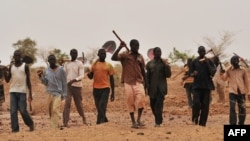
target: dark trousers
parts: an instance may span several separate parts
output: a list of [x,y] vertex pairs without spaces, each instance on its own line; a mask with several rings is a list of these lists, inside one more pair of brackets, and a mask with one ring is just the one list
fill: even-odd
[[245,98],[245,94],[237,94],[229,93],[230,105],[230,112],[229,119],[230,125],[236,125],[237,121],[236,111],[235,108],[237,102],[238,108],[238,120],[239,120],[238,124],[240,125],[244,125],[245,120],[246,116]]
[[106,116],[106,111],[109,97],[110,89],[111,88],[106,88],[98,89],[94,88],[93,91],[93,93],[95,104],[97,111],[97,119],[96,124],[105,123],[103,122],[108,122],[108,120]]
[[150,106],[153,113],[155,119],[155,123],[158,124],[162,124],[163,119],[162,112],[163,114],[163,109],[164,101],[165,97],[161,94],[159,94],[154,98],[150,98]]
[[79,87],[68,86],[68,92],[66,97],[65,102],[63,113],[63,123],[66,124],[67,124],[69,120],[70,112],[72,97],[73,97],[76,108],[79,114],[82,118],[85,118],[84,113],[82,101],[82,89],[83,88]]
[[12,92],[10,94],[10,110],[11,120],[11,124],[12,132],[18,132],[19,130],[18,114],[18,110],[19,111],[25,124],[28,126],[32,126],[34,124],[32,119],[27,110],[26,95],[26,93],[22,93]]
[[210,98],[211,90],[207,89],[193,89],[193,99],[192,116],[192,121],[196,124],[198,124],[202,126],[206,126],[206,124],[208,117],[209,110]]

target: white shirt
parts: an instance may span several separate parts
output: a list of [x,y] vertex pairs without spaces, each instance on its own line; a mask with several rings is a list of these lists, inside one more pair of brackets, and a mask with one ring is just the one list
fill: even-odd
[[25,64],[24,62],[21,66],[17,67],[14,65],[11,66],[11,79],[10,90],[8,91],[13,92],[25,93],[27,92],[27,88],[26,77],[27,77],[25,71]]
[[84,67],[82,62],[78,60],[74,60],[76,61],[72,61],[65,63],[64,68],[66,72],[67,76],[67,83],[72,80],[75,79],[77,80],[77,82],[75,82],[71,85],[77,87],[82,87],[82,81],[78,81],[80,80],[82,80],[84,77]]

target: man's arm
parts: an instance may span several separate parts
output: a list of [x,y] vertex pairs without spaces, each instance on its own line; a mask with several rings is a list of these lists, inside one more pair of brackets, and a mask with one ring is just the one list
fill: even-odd
[[25,66],[26,80],[27,86],[29,90],[29,96],[28,100],[31,101],[32,101],[33,97],[32,99],[32,88],[30,78],[30,70],[28,65],[26,63]]
[[77,81],[81,81],[84,77],[84,65],[80,62],[81,63],[77,65],[79,65],[79,75],[76,79]]
[[11,78],[11,69],[12,65],[11,64],[7,70],[4,70],[4,77],[6,82],[9,83],[9,82]]
[[62,85],[63,90],[62,95],[62,99],[66,98],[67,94],[67,77],[66,73],[64,69],[62,69],[61,74],[61,79],[62,83],[63,87]]
[[246,88],[246,94],[250,95],[249,94],[249,83],[248,78],[247,71],[244,71],[243,77],[245,86]]
[[125,42],[121,42],[119,47],[118,48],[113,54],[111,58],[111,60],[115,61],[119,61],[118,56],[118,54],[122,48],[126,46]]
[[111,101],[114,101],[115,100],[114,91],[115,84],[114,83],[114,79],[113,75],[110,75],[109,79],[110,78],[111,92]]
[[207,59],[206,63],[207,61],[207,67],[208,65],[209,72],[211,76],[214,76],[217,70],[216,66],[212,61]]
[[170,65],[166,64],[165,65],[165,76],[168,78],[170,78],[172,73],[171,74],[171,69]]
[[93,71],[93,65],[92,65],[90,70],[87,74],[87,76],[89,79],[93,79],[94,74]]
[[147,88],[147,93],[145,94],[149,94],[149,87],[151,83],[150,80],[151,76],[150,75],[150,70],[149,66],[150,62],[149,61],[146,65],[146,73],[145,71],[146,75],[146,79],[147,83],[146,81],[148,87]]
[[[70,86],[75,82],[81,81],[84,77],[84,66],[81,62],[77,62],[76,66],[77,64],[78,66],[78,72],[79,72],[77,77],[76,78],[71,80],[68,82],[68,86]],[[66,73],[67,75],[67,72]]]
[[228,72],[227,71],[229,70],[225,71],[226,70],[222,71],[221,69],[220,74],[220,76],[221,80],[226,81],[228,78],[228,73],[227,75]]
[[141,73],[143,77],[143,82],[145,93],[146,95],[148,87],[148,82],[145,69],[145,64],[144,59],[141,54],[142,61],[139,65],[140,69],[141,69]]

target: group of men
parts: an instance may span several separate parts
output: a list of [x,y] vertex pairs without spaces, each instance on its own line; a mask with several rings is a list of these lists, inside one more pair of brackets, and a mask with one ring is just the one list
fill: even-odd
[[[218,62],[214,59],[209,59],[205,57],[206,51],[204,47],[200,46],[198,49],[199,56],[193,60],[189,60],[187,64],[188,70],[183,78],[185,80],[191,77],[191,81],[187,81],[185,87],[189,105],[192,109],[192,121],[196,124],[203,126],[206,126],[209,110],[209,106],[211,102],[211,91],[216,89],[217,93],[219,94],[219,98],[218,102],[224,103],[225,101],[224,89],[226,84],[225,81],[228,81],[229,95],[229,105],[230,109],[229,118],[229,125],[244,125],[246,116],[246,96],[250,100],[249,90],[249,82],[247,72],[244,68],[240,67],[239,63],[241,58],[238,56],[234,56],[230,59],[231,67],[226,70],[220,66]],[[238,107],[238,116],[236,110],[236,103]]]
[[[138,128],[146,125],[142,120],[142,116],[146,100],[146,93],[149,97],[151,110],[154,116],[155,123],[155,127],[160,127],[163,121],[163,110],[165,97],[168,92],[167,78],[171,78],[171,68],[168,62],[161,57],[162,53],[160,47],[154,47],[153,52],[154,58],[145,64],[143,56],[139,52],[139,41],[133,38],[130,42],[130,51],[127,47],[126,43],[122,41],[111,57],[112,61],[120,61],[122,66],[122,74],[121,79],[124,86],[124,91],[126,98],[126,102],[132,124],[131,128]],[[70,52],[71,60],[62,66],[56,64],[56,56],[52,54],[48,56],[49,66],[43,71],[38,71],[39,78],[46,87],[46,91],[48,94],[49,115],[51,120],[51,127],[58,129],[63,129],[63,127],[68,127],[71,103],[73,97],[77,110],[82,119],[83,124],[87,125],[87,123],[83,108],[82,99],[82,80],[84,76],[84,67],[81,61],[77,61],[78,51],[72,48]],[[210,59],[205,56],[206,52],[205,47],[201,46],[198,49],[198,57],[188,64],[189,70],[186,76],[194,78],[192,83],[186,91],[192,93],[193,100],[190,97],[189,105],[192,109],[192,122],[201,126],[206,126],[209,110],[211,92],[214,88],[213,77],[217,71],[215,63]],[[11,124],[12,132],[19,132],[17,112],[20,112],[25,123],[29,127],[30,131],[34,131],[34,123],[31,117],[27,111],[26,96],[27,87],[29,91],[28,97],[28,101],[32,101],[32,89],[30,79],[30,73],[28,65],[21,61],[21,52],[17,50],[13,54],[14,62],[4,73],[6,83],[11,81],[10,90],[10,102]],[[98,59],[92,65],[90,70],[87,74],[88,78],[93,80],[93,95],[97,113],[96,124],[108,122],[106,112],[109,96],[111,101],[115,101],[114,88],[114,76],[115,72],[113,66],[109,63],[105,61],[106,57],[106,52],[103,48],[98,51]],[[229,81],[230,105],[230,124],[237,124],[237,118],[235,110],[235,104],[237,101],[239,108],[239,119],[238,124],[244,124],[246,113],[245,105],[246,94],[248,94],[248,79],[246,70],[239,67],[239,57],[233,56],[231,60],[232,67],[225,71],[220,69],[221,79]],[[62,121],[60,114],[60,107],[62,100],[65,100]],[[122,47],[126,47],[128,50],[120,53]],[[134,116],[137,111],[137,118]]]

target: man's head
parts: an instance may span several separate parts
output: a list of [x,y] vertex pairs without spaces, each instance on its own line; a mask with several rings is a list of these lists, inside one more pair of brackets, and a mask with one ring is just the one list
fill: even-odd
[[153,49],[154,58],[161,58],[161,53],[162,55],[161,48],[157,47],[156,47]]
[[198,49],[198,53],[201,58],[203,58],[205,56],[206,52],[205,47],[203,46],[199,46]]
[[77,60],[76,59],[78,55],[78,51],[75,49],[71,49],[70,53],[71,59],[71,61]]
[[103,60],[104,62],[106,57],[106,53],[105,49],[99,49],[98,54],[99,60],[103,62]]
[[54,54],[52,54],[48,56],[48,61],[50,65],[50,66],[52,69],[56,68],[56,58]]
[[21,52],[20,50],[16,50],[16,52],[15,50],[13,56],[15,63],[20,63],[22,61],[22,57]]
[[238,56],[235,56],[231,57],[230,61],[231,65],[235,68],[239,68],[239,57]]
[[132,53],[136,53],[137,55],[139,48],[139,41],[135,39],[132,39],[130,42],[130,46]]

